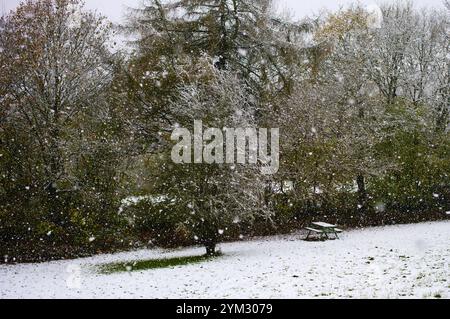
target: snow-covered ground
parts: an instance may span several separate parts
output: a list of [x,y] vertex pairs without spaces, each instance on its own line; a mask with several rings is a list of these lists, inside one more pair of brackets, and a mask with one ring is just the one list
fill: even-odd
[[95,265],[117,261],[122,261],[202,254],[204,249],[196,248],[174,251],[146,250],[74,260],[35,264],[0,266],[0,298],[220,298],[307,298],[311,297],[330,298],[437,298],[450,298],[450,221],[412,225],[406,225],[351,231],[343,234],[341,241],[307,242],[301,240],[302,234],[279,237],[273,237],[244,242],[222,244],[221,249],[225,256],[213,261],[168,269],[163,269],[107,275],[98,274]]

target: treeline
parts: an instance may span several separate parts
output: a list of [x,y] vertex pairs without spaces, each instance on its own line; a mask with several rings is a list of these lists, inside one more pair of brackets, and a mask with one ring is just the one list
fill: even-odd
[[[208,254],[215,254],[217,242],[251,236],[287,232],[315,219],[356,227],[412,222],[447,218],[450,207],[450,165],[449,112],[450,108],[449,5],[446,10],[419,10],[407,2],[382,6],[381,12],[370,12],[356,5],[345,10],[295,22],[275,14],[271,0],[210,0],[148,1],[141,8],[129,10],[126,25],[114,26],[96,13],[86,10],[80,0],[29,0],[0,20],[0,254],[6,262],[41,261],[151,245],[171,247],[198,244],[205,246]],[[171,133],[177,127],[192,128],[195,120],[202,120],[205,127],[254,127],[281,128],[281,170],[274,176],[261,175],[260,165],[230,165],[208,164],[176,165],[171,160]]]

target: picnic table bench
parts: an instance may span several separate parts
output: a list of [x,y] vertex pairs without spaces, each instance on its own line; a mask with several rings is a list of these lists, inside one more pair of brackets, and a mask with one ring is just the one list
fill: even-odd
[[325,239],[330,239],[329,233],[330,234],[334,235],[336,239],[340,239],[339,238],[338,234],[343,232],[343,230],[339,229],[337,225],[334,225],[322,222],[313,222],[312,225],[316,228],[308,227],[304,228],[308,231],[308,236],[307,234],[306,240],[308,240],[312,234],[313,233],[320,235],[320,239],[327,238]]

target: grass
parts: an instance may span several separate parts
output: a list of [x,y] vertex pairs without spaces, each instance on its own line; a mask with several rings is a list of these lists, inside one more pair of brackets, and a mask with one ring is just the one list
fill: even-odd
[[180,257],[167,259],[157,259],[147,260],[128,262],[115,263],[102,265],[99,268],[100,273],[105,274],[110,274],[123,272],[127,272],[148,270],[155,269],[168,268],[193,264],[209,261],[215,258],[219,257],[219,255],[215,256],[208,256],[204,255],[200,256]]

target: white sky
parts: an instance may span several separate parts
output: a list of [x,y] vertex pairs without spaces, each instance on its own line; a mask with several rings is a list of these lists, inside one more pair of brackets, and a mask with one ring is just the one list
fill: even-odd
[[[321,9],[334,10],[349,3],[356,2],[353,0],[278,0],[278,9],[283,12],[287,13],[295,18],[299,18],[319,12]],[[107,16],[114,22],[120,22],[124,10],[127,6],[136,7],[144,0],[85,0],[87,7],[95,9]],[[443,0],[411,0],[418,6],[438,7],[443,8]],[[0,4],[3,1],[6,11],[13,9],[21,0],[0,0]],[[392,1],[402,1],[400,0],[360,0],[359,2],[365,5],[376,4]],[[2,10],[1,5],[0,10]]]

